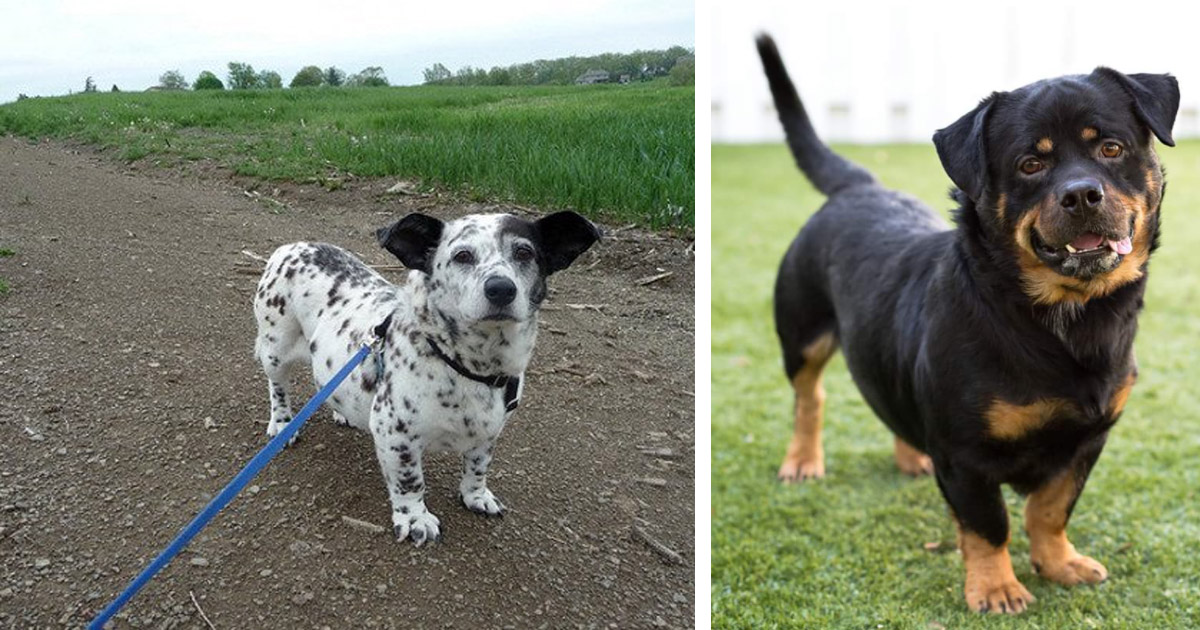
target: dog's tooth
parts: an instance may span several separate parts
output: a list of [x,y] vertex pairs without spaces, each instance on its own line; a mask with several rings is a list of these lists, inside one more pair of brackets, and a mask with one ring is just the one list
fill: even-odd
[[1066,247],[1067,251],[1072,254],[1077,252],[1076,248],[1074,248],[1071,244],[1067,244]]

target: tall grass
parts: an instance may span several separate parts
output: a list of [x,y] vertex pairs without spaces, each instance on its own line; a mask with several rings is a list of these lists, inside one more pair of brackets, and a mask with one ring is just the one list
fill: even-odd
[[328,175],[331,169],[363,176],[411,176],[478,197],[577,210],[595,216],[661,227],[694,224],[694,89],[647,84],[631,86],[485,87],[430,86],[368,89],[311,89],[208,92],[104,93],[26,100],[0,106],[0,131],[30,137],[69,138],[116,150],[123,159],[216,159],[241,174],[272,179],[300,179]]

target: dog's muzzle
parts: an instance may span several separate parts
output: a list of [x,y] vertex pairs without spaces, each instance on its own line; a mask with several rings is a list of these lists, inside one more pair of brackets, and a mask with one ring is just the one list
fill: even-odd
[[517,288],[514,282],[509,278],[502,276],[492,276],[485,281],[484,288],[484,294],[488,301],[494,306],[499,307],[503,307],[507,306],[513,302],[517,292]]

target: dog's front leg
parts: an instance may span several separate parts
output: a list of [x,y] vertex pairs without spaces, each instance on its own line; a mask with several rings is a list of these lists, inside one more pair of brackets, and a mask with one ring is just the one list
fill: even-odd
[[505,506],[487,487],[487,471],[491,460],[495,442],[488,442],[462,453],[463,463],[463,473],[460,483],[460,496],[464,505],[473,512],[487,516],[503,516],[506,510]]
[[424,500],[424,484],[422,468],[423,444],[408,433],[406,424],[401,420],[390,418],[390,414],[380,414],[372,413],[371,426],[377,454],[392,506],[393,531],[399,542],[409,538],[417,546],[440,539],[439,519],[427,510]]

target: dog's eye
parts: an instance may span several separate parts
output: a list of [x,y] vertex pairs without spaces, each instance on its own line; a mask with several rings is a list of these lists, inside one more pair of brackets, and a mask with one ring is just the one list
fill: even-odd
[[1019,168],[1021,172],[1027,175],[1032,175],[1044,169],[1046,165],[1040,159],[1031,157],[1026,159],[1020,163]]
[[528,262],[534,258],[534,253],[531,247],[521,246],[515,249],[514,254],[514,259],[520,262]]
[[1101,148],[1101,154],[1107,158],[1115,158],[1120,156],[1123,152],[1123,148],[1119,143],[1109,141],[1103,144]]
[[456,262],[462,264],[474,264],[475,260],[474,254],[468,250],[460,250],[454,254],[453,259]]

